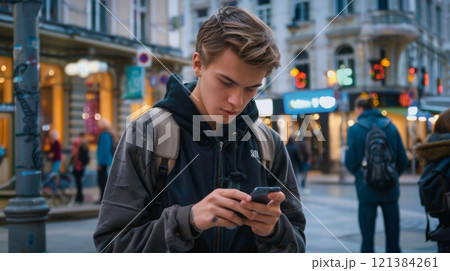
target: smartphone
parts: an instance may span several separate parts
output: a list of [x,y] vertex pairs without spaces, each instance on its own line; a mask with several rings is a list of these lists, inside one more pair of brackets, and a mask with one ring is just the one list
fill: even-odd
[[258,186],[257,188],[256,186],[251,194],[252,198],[252,201],[264,204],[268,204],[270,201],[267,197],[268,193],[274,192],[278,192],[280,191],[280,187],[268,187]]

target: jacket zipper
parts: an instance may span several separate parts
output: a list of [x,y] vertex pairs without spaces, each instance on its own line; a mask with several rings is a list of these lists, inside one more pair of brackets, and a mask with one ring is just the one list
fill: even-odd
[[[216,188],[220,188],[220,180],[222,172],[222,153],[223,143],[221,140],[219,143],[219,150],[220,148],[218,163],[218,174],[217,179]],[[220,247],[221,239],[221,227],[218,227],[217,230],[217,237],[216,252],[220,252],[220,251],[221,245]]]

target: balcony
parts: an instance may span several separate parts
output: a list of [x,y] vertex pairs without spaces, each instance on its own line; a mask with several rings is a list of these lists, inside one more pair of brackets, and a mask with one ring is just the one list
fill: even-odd
[[415,20],[413,13],[409,12],[395,11],[370,11],[368,18],[363,24],[361,30],[361,40],[371,40],[396,38],[407,43],[412,41],[419,37],[419,30],[417,22]]

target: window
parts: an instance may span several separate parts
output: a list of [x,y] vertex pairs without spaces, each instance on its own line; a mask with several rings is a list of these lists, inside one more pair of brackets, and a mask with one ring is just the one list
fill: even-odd
[[309,55],[305,50],[302,52],[297,52],[296,56],[297,55],[299,55],[295,58],[294,65],[296,69],[297,69],[294,74],[290,74],[294,77],[295,81],[295,85],[296,89],[308,89],[312,86],[310,84],[309,61]]
[[108,17],[109,13],[107,9],[109,9],[109,1],[105,0],[91,0],[90,13],[90,25],[89,23],[90,29],[91,29],[98,32],[108,33],[109,28],[109,24],[108,20],[109,16]]
[[261,20],[265,22],[268,26],[271,26],[271,1],[269,0],[257,0],[258,4],[256,8],[256,13]]
[[40,13],[41,11],[41,17],[42,19],[47,21],[58,22],[59,20],[59,11],[58,13],[59,5],[59,0],[43,0],[42,3]]
[[[350,14],[354,13],[354,6],[352,0],[336,0],[335,2],[336,10],[336,14],[340,14],[338,13],[345,14]],[[348,6],[346,9],[345,7],[348,5]]]
[[336,70],[343,69],[350,69],[351,71],[351,75],[347,76],[347,77],[351,78],[352,83],[346,86],[354,86],[355,84],[355,61],[354,50],[349,46],[344,46],[336,50]]
[[427,26],[430,31],[432,28],[432,4],[430,0],[427,0],[426,6],[427,18]]
[[416,0],[416,19],[420,25],[421,19],[422,8],[422,4],[421,1],[423,0]]
[[441,33],[442,29],[441,27],[442,17],[442,11],[441,7],[437,7],[436,10],[436,21],[437,31],[437,35],[439,38],[443,38],[441,37],[442,31]]
[[309,1],[297,1],[294,3],[293,14],[293,22],[309,21]]
[[202,25],[207,19],[208,14],[208,10],[207,8],[204,8],[196,10],[195,15],[196,15],[195,17],[194,28],[195,26],[194,32],[195,30],[195,36],[199,31]]
[[389,10],[389,1],[387,0],[378,0],[378,10]]
[[137,39],[138,39],[143,42],[147,42],[148,40],[147,27],[145,27],[149,24],[147,23],[148,1],[146,0],[134,0],[134,27],[133,32]]

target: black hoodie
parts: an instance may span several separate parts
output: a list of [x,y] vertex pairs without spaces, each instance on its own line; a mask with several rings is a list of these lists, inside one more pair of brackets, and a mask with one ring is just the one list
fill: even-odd
[[[251,154],[259,149],[254,135],[248,140],[241,140],[250,130],[242,117],[247,114],[254,122],[259,115],[255,102],[251,101],[236,119],[236,140],[228,140],[228,127],[224,125],[223,136],[217,137],[206,136],[205,131],[212,130],[206,122],[200,122],[200,141],[193,141],[193,115],[201,115],[188,95],[195,87],[195,82],[182,86],[178,77],[171,76],[167,84],[167,91],[163,100],[154,105],[167,109],[180,127],[180,148],[178,158],[167,180],[168,186],[163,192],[159,219],[152,219],[147,205],[151,202],[154,189],[151,175],[153,154],[133,144],[127,143],[123,136],[117,148],[100,211],[97,229],[94,235],[94,241],[98,251],[122,252],[305,252],[305,218],[302,210],[296,180],[284,144],[276,133],[272,130],[275,140],[275,161],[271,171],[282,184],[274,179],[268,180],[265,169]],[[201,200],[217,188],[235,188],[250,194],[255,186],[280,185],[287,199],[281,204],[282,215],[279,220],[275,234],[268,238],[261,238],[252,233],[250,227],[244,225],[231,230],[220,227],[215,227],[202,232],[199,236],[193,236],[188,219],[190,207]],[[133,124],[126,129],[133,129]],[[184,169],[192,161],[191,165]]]

